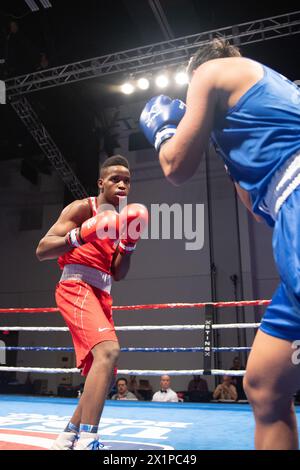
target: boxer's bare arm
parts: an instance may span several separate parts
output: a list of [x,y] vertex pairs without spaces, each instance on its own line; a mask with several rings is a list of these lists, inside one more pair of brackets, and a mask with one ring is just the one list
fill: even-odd
[[67,244],[66,245],[65,235],[71,230],[77,227],[80,227],[82,223],[90,217],[91,217],[91,210],[87,199],[75,201],[63,209],[58,219],[46,234],[39,242],[36,252],[37,258],[41,261],[52,259],[55,259],[74,248]]
[[215,75],[216,77],[215,69],[216,65],[207,63],[198,68],[194,75],[188,90],[187,99],[187,106],[185,114],[178,126],[175,134],[172,138],[162,145],[159,155],[160,162],[165,175],[173,184],[177,185],[182,183],[192,176],[195,172],[200,162],[203,153],[208,143],[210,134],[213,124],[214,112],[217,100],[217,91],[214,85]]
[[261,65],[244,58],[233,57],[208,61],[200,66],[195,71],[187,92],[187,105],[185,114],[179,124],[174,136],[162,144],[159,155],[160,162],[165,175],[173,184],[178,185],[190,178],[195,172],[199,164],[204,151],[209,141],[209,136],[214,125],[214,120],[216,113],[220,116],[237,103],[241,96],[263,76],[263,69]]
[[253,212],[249,193],[243,189],[242,189],[238,183],[234,182],[235,187],[238,195],[241,201],[244,205],[251,213],[257,222],[262,222],[263,220],[262,218]]
[[119,252],[118,248],[117,248],[113,257],[111,268],[112,276],[115,281],[119,281],[125,278],[130,268],[131,253],[119,253]]

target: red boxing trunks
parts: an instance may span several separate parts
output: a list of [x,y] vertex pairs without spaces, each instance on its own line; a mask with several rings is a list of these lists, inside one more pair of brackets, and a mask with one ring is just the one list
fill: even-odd
[[112,315],[112,299],[109,294],[80,280],[65,280],[57,284],[55,295],[57,305],[71,333],[76,355],[76,367],[82,370],[82,375],[86,376],[90,370],[93,360],[93,356],[90,350],[97,344],[106,341],[113,341],[118,342],[114,327]]

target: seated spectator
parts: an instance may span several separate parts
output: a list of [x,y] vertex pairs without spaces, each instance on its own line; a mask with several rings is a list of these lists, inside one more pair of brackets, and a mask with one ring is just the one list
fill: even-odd
[[[247,399],[243,387],[243,376],[235,376],[233,377],[232,378],[232,384],[235,385],[237,392],[238,396],[238,400],[243,400]],[[235,356],[237,357],[234,357],[232,366],[229,370],[245,370],[245,368],[241,363],[239,356]]]
[[171,381],[169,376],[167,375],[162,375],[160,381],[160,390],[155,393],[152,398],[152,401],[157,402],[179,402],[178,398],[177,393],[170,388],[170,383]]
[[138,392],[138,383],[136,379],[136,376],[130,376],[128,383],[128,390],[134,394],[137,398],[139,400],[143,400],[143,396]]
[[114,400],[138,400],[136,396],[131,392],[128,389],[128,383],[126,378],[120,378],[116,381],[117,393],[112,396],[111,399]]
[[192,381],[191,379],[188,385],[188,391],[196,391],[207,392],[208,390],[208,388],[206,380],[201,378],[202,377],[198,375],[194,375]]
[[223,382],[217,386],[213,394],[213,398],[216,400],[224,400],[236,401],[238,397],[236,388],[232,383],[232,377],[230,376],[223,376]]
[[152,387],[147,379],[140,379],[139,382],[138,390],[139,394],[143,397],[143,400],[147,401],[151,401],[153,393]]
[[192,402],[209,401],[211,397],[211,392],[209,392],[208,387],[206,380],[202,378],[198,375],[194,375],[192,381],[191,379],[188,385],[188,393],[189,401]]

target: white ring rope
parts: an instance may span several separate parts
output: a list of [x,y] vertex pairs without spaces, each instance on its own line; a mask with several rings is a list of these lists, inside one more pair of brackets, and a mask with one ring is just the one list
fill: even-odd
[[[145,375],[150,376],[173,375],[171,376],[190,375],[221,375],[238,376],[242,376],[245,374],[245,370],[229,370],[213,369],[208,373],[204,373],[204,369],[194,370],[139,370],[119,369],[117,374],[124,375],[134,375],[141,376]],[[34,372],[47,373],[51,374],[58,373],[66,374],[71,373],[80,373],[80,370],[76,368],[52,368],[30,367],[12,367],[0,366],[0,371],[17,372]]]
[[[123,326],[115,327],[115,331],[158,331],[162,330],[169,331],[181,331],[204,330],[205,325],[147,325],[143,326]],[[66,327],[37,327],[5,326],[1,326],[0,331],[27,331],[54,332],[63,331],[67,332],[70,330]],[[241,329],[254,328],[258,328],[260,325],[260,323],[246,323],[240,324],[235,323],[231,324],[213,324],[211,329],[229,329],[236,328]]]

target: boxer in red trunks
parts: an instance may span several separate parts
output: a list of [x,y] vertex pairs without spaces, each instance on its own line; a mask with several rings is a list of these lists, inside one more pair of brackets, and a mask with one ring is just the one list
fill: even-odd
[[[130,188],[130,173],[127,159],[121,156],[114,156],[107,159],[101,168],[98,182],[99,196],[74,201],[63,210],[58,219],[38,245],[36,253],[40,261],[58,258],[58,262],[62,270],[62,275],[56,289],[56,299],[57,305],[70,330],[75,348],[77,365],[86,377],[84,390],[79,403],[69,423],[53,444],[52,449],[59,450],[95,450],[102,446],[99,441],[98,426],[119,353],[119,346],[114,327],[111,308],[112,300],[110,293],[112,279],[119,281],[127,275],[130,265],[130,259],[148,219],[147,209],[139,204],[129,204],[119,214],[117,210],[122,199],[128,195]],[[136,229],[134,234],[129,226],[132,221]]]

